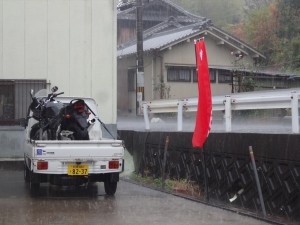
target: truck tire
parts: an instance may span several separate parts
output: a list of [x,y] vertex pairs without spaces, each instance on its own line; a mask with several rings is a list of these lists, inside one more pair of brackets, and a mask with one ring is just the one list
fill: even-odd
[[41,183],[35,183],[31,181],[30,184],[30,192],[31,196],[37,196],[39,194],[40,184]]
[[30,188],[30,192],[31,196],[37,196],[39,193],[40,185],[40,181],[37,179],[35,174],[31,172],[30,173],[30,180],[29,184]]
[[26,183],[29,183],[30,181],[30,171],[24,162],[24,179]]
[[114,182],[110,181],[104,181],[104,185],[105,191],[107,195],[112,196],[114,195],[117,189],[117,182],[113,181]]

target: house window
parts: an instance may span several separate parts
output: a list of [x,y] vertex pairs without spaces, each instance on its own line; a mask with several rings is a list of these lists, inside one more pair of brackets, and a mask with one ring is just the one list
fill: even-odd
[[0,125],[14,125],[18,124],[18,119],[26,117],[28,107],[31,102],[30,91],[32,88],[36,92],[41,89],[46,88],[46,80],[0,80]]
[[191,80],[192,68],[190,67],[168,67],[167,72],[167,81],[172,82],[190,82]]
[[216,81],[216,70],[214,69],[209,69],[210,77],[210,81],[211,83],[215,83]]
[[134,92],[135,90],[135,78],[136,70],[134,69],[129,69],[128,72],[128,91],[130,92]]
[[218,82],[221,83],[231,83],[232,81],[232,75],[230,70],[218,70]]
[[[214,69],[209,69],[210,77],[210,81],[211,83],[215,83],[216,81],[216,70]],[[193,82],[198,82],[198,77],[196,69],[194,69],[193,72]]]
[[196,83],[198,82],[198,76],[196,68],[195,67],[192,71],[193,75],[193,82]]

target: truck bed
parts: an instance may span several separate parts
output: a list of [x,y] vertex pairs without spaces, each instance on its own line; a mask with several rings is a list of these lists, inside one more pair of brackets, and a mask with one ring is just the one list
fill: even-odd
[[[68,169],[70,165],[88,165],[88,174],[93,174],[117,172],[121,172],[123,165],[124,148],[121,140],[103,140],[98,140],[78,141],[74,140],[70,141],[54,140],[33,141],[27,145],[25,152],[25,157],[26,163],[31,170],[36,173],[49,174],[68,174]],[[47,162],[47,169],[38,169],[37,162]],[[113,161],[121,166],[117,168],[110,168],[109,164]]]
[[76,140],[68,141],[56,140],[48,141],[50,140],[40,141],[42,140],[32,142],[32,157],[39,159],[49,159],[53,158],[58,159],[58,158],[69,159],[79,158],[83,159],[84,158],[89,159],[102,158],[102,159],[114,157],[123,157],[124,152],[121,140],[107,140],[94,140],[82,141]]

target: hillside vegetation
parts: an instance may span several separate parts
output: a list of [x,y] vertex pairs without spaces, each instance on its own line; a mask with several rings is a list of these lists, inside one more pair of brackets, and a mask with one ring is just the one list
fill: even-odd
[[242,40],[251,45],[268,57],[264,63],[263,67],[284,71],[300,73],[300,0],[230,0],[172,0],[187,10],[197,15],[203,16],[211,19],[215,26],[219,27],[231,33]]

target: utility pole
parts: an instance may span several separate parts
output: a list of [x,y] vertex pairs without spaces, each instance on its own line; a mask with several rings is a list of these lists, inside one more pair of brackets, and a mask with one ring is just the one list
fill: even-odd
[[138,115],[142,113],[141,107],[141,103],[144,99],[144,72],[143,51],[143,9],[142,0],[136,0],[136,29],[137,45],[137,49],[136,60],[137,64],[136,83],[136,114]]

